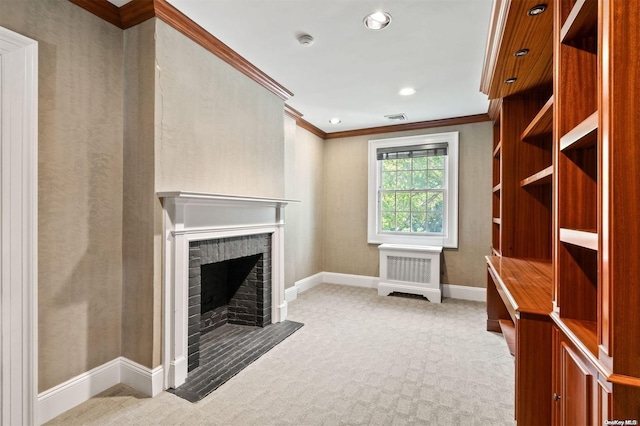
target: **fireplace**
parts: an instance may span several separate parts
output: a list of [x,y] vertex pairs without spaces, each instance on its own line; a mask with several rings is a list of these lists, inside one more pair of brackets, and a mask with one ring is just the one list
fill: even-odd
[[[163,276],[163,354],[164,388],[177,388],[185,382],[188,373],[196,364],[197,341],[204,328],[205,334],[222,321],[243,321],[261,326],[271,323],[278,323],[286,319],[287,306],[284,295],[284,209],[287,204],[298,201],[278,199],[181,192],[162,192],[157,194],[162,200],[164,213]],[[224,296],[208,294],[212,289],[205,290],[205,310],[201,307],[203,300],[203,281],[211,280],[209,274],[231,277],[240,290],[239,297],[229,297],[230,291],[225,283]],[[241,272],[229,272],[230,267],[239,266]],[[238,283],[239,277],[248,267],[247,275]],[[256,261],[251,267],[243,262]],[[200,332],[196,338],[195,329]]]
[[189,285],[188,318],[188,373],[200,366],[200,341],[202,336],[226,324],[232,324],[263,327],[271,323],[271,234],[261,234],[201,241],[191,241],[189,245]]

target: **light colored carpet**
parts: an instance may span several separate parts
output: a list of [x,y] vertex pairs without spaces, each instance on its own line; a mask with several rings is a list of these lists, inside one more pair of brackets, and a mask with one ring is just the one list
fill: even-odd
[[486,317],[484,303],[445,299],[442,304],[432,304],[425,300],[391,296],[379,297],[376,290],[328,284],[323,284],[301,294],[289,306],[289,319],[305,323],[304,327],[252,364],[200,402],[193,404],[166,392],[150,399],[123,385],[119,385],[52,420],[49,425],[350,425],[360,424],[383,425],[513,425],[514,363],[501,336],[485,331]]

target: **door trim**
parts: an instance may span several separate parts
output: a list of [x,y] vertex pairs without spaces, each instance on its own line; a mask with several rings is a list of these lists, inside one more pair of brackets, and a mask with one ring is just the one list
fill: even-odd
[[0,288],[0,361],[0,425],[38,424],[36,409],[37,403],[37,294],[38,272],[37,266],[38,174],[38,47],[37,42],[0,26],[0,120],[1,124],[0,141]]

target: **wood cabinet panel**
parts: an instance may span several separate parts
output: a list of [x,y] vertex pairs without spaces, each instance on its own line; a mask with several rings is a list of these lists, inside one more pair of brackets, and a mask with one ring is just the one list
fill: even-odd
[[612,392],[610,388],[610,384],[605,383],[598,379],[597,406],[597,420],[598,424],[602,425],[606,424],[606,421],[612,419]]
[[498,293],[495,281],[490,270],[487,273],[487,331],[497,332],[500,333],[501,329],[499,323],[500,320],[511,320],[511,317],[505,306],[502,302],[500,295]]
[[550,318],[536,316],[532,318],[521,318],[516,321],[516,419],[520,425],[546,425],[551,423],[551,406],[552,402],[551,391],[551,338],[552,324]]
[[593,417],[591,400],[593,381],[593,375],[581,361],[577,355],[565,342],[561,342],[560,352],[561,350],[561,392],[560,396],[561,412],[561,423],[566,426],[591,426]]

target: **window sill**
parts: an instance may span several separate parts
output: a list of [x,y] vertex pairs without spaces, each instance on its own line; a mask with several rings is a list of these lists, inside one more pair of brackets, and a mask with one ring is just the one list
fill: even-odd
[[368,237],[368,244],[376,245],[385,244],[394,244],[410,246],[430,246],[448,248],[458,248],[457,240],[445,237],[412,236],[396,235],[377,235]]

